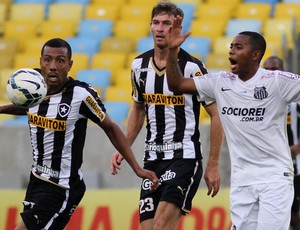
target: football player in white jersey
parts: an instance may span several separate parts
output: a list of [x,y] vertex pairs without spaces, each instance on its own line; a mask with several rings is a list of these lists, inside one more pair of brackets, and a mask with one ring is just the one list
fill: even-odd
[[[166,76],[166,59],[168,52],[166,36],[177,14],[183,16],[183,11],[174,3],[167,1],[161,1],[152,8],[150,27],[153,37],[154,47],[134,59],[131,66],[132,70],[133,105],[129,114],[126,134],[130,144],[133,143],[142,128],[146,116],[146,133],[144,155],[144,167],[154,171],[162,184],[154,191],[149,191],[147,179],[142,182],[140,197],[140,230],[176,230],[182,216],[190,212],[193,198],[198,189],[202,173],[202,158],[199,125],[200,104],[196,96],[186,95],[175,95],[168,89]],[[210,155],[204,176],[208,189],[208,195],[214,196],[218,193],[220,184],[220,176],[218,166],[219,155],[223,137],[222,127],[218,116],[216,104],[213,99],[211,103],[203,103],[211,118]],[[179,54],[181,70],[188,79],[208,72],[200,60],[194,57],[181,48]],[[122,159],[118,153],[114,153],[112,159],[112,174],[116,174]]]
[[[300,106],[297,102],[293,102],[288,106],[287,123],[287,131],[288,139],[291,150],[294,166],[294,198],[291,210],[291,228],[294,230],[299,230],[300,228],[299,204],[300,190],[300,176],[298,166],[300,166],[300,155],[297,154],[300,150],[297,151],[297,146],[299,138],[299,125],[300,120],[299,113]],[[282,59],[276,56],[270,56],[265,60],[263,64],[263,68],[270,70],[279,70],[284,71],[284,63]]]
[[83,151],[88,119],[90,119],[103,129],[112,143],[122,154],[139,177],[147,178],[153,182],[153,190],[158,186],[158,180],[154,172],[143,169],[139,166],[121,129],[109,117],[99,95],[89,84],[75,80],[67,75],[73,65],[71,47],[64,39],[54,38],[46,42],[42,48],[40,62],[41,72],[44,77],[48,89],[46,98],[39,104],[26,110],[11,104],[0,106],[0,113],[19,115],[27,115],[33,152],[33,163],[25,198],[23,202],[24,209],[21,214],[22,219],[17,225],[15,230],[38,229],[60,230],[64,229],[82,198],[86,190],[81,169],[83,158]]
[[271,71],[260,68],[260,63],[266,48],[266,41],[259,33],[248,31],[241,32],[233,38],[229,51],[229,59],[231,72],[222,72],[208,74],[192,79],[184,78],[179,70],[177,56],[178,48],[190,34],[190,31],[182,35],[180,31],[182,18],[176,17],[168,37],[169,55],[167,59],[167,75],[169,88],[178,95],[185,93],[199,96],[200,100],[216,100],[220,117],[224,130],[229,150],[231,165],[230,211],[232,223],[231,230],[288,230],[291,216],[290,212],[294,194],[293,181],[294,174],[293,165],[286,133],[286,113],[289,102],[300,101],[300,76],[292,73],[281,71]]

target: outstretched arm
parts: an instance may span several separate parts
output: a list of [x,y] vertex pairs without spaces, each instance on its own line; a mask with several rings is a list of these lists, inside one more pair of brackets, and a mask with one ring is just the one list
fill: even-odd
[[9,105],[4,105],[0,106],[0,114],[4,114],[17,115],[26,115],[27,109],[19,107],[19,106],[12,104],[7,104]]
[[198,94],[195,84],[193,79],[189,78],[184,78],[180,70],[178,63],[178,51],[180,46],[190,34],[190,32],[186,32],[185,34],[181,35],[181,28],[182,18],[178,16],[175,19],[167,37],[167,41],[169,50],[167,61],[166,70],[167,80],[169,89],[175,93],[180,94],[187,93],[194,94]]
[[[128,123],[126,132],[126,136],[128,141],[130,145],[132,145],[139,133],[143,126],[145,118],[145,114],[144,105],[141,103],[133,102],[133,104],[130,110],[128,117]],[[117,151],[117,152],[113,153],[111,160],[111,164],[110,166],[112,175],[116,175],[118,172],[118,170],[121,170],[121,161],[123,160],[123,156]]]
[[104,120],[100,123],[99,124],[103,129],[107,135],[113,145],[120,153],[128,163],[136,174],[138,176],[142,178],[146,178],[150,179],[153,183],[152,185],[152,189],[156,189],[158,187],[158,183],[159,183],[158,179],[153,171],[146,170],[141,168],[136,160],[136,159],[131,149],[128,141],[118,125],[111,120],[108,115],[107,115]]

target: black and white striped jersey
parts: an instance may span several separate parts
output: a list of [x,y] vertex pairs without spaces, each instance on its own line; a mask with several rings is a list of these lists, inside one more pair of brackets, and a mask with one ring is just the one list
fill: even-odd
[[[145,141],[145,150],[144,161],[179,159],[181,158],[188,159],[202,158],[201,152],[200,135],[198,127],[199,123],[200,104],[196,96],[187,94],[181,95],[176,95],[168,88],[165,68],[159,69],[154,61],[154,50],[152,49],[135,58],[132,63],[132,76],[133,100],[139,103],[144,103],[145,105],[147,123],[146,127],[147,131]],[[200,76],[208,72],[201,61],[193,57],[181,48],[178,55],[180,68],[185,77],[190,78],[196,76]]]
[[[299,139],[300,135],[300,104],[295,102],[291,102],[288,107],[287,122],[287,129],[289,145],[291,146],[292,145],[298,144]],[[296,158],[294,160],[293,158],[294,168],[294,173],[298,175],[300,174],[300,154],[297,154]]]
[[105,116],[105,108],[97,92],[90,88],[88,84],[70,78],[61,92],[50,96],[46,96],[45,100],[40,104],[28,110],[28,119],[30,131],[32,148],[33,148],[33,159],[34,163],[32,167],[33,174],[41,179],[49,181],[65,188],[72,188],[72,184],[75,184],[82,176],[81,168],[83,155],[83,150],[86,134],[87,122],[88,118],[97,123],[101,122]]

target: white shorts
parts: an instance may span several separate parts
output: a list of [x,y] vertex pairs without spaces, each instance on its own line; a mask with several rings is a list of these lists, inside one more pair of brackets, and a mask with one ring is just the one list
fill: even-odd
[[262,184],[237,187],[232,187],[230,193],[230,210],[232,225],[231,230],[264,230],[268,229],[275,230],[287,230],[289,229],[291,213],[291,206],[293,201],[294,193],[293,183],[285,182],[280,182],[278,183]]

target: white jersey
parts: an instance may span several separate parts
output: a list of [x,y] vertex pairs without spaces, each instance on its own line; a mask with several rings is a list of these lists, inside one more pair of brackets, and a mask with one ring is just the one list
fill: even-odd
[[215,99],[217,103],[220,116],[228,144],[232,167],[231,168],[231,182],[232,186],[243,186],[264,183],[286,181],[293,182],[293,166],[286,134],[286,120],[287,106],[291,102],[300,100],[300,76],[288,72],[276,71],[270,71],[260,68],[257,72],[254,77],[245,82],[241,81],[238,76],[231,73],[223,72],[208,74],[194,80],[201,100],[210,100]]

